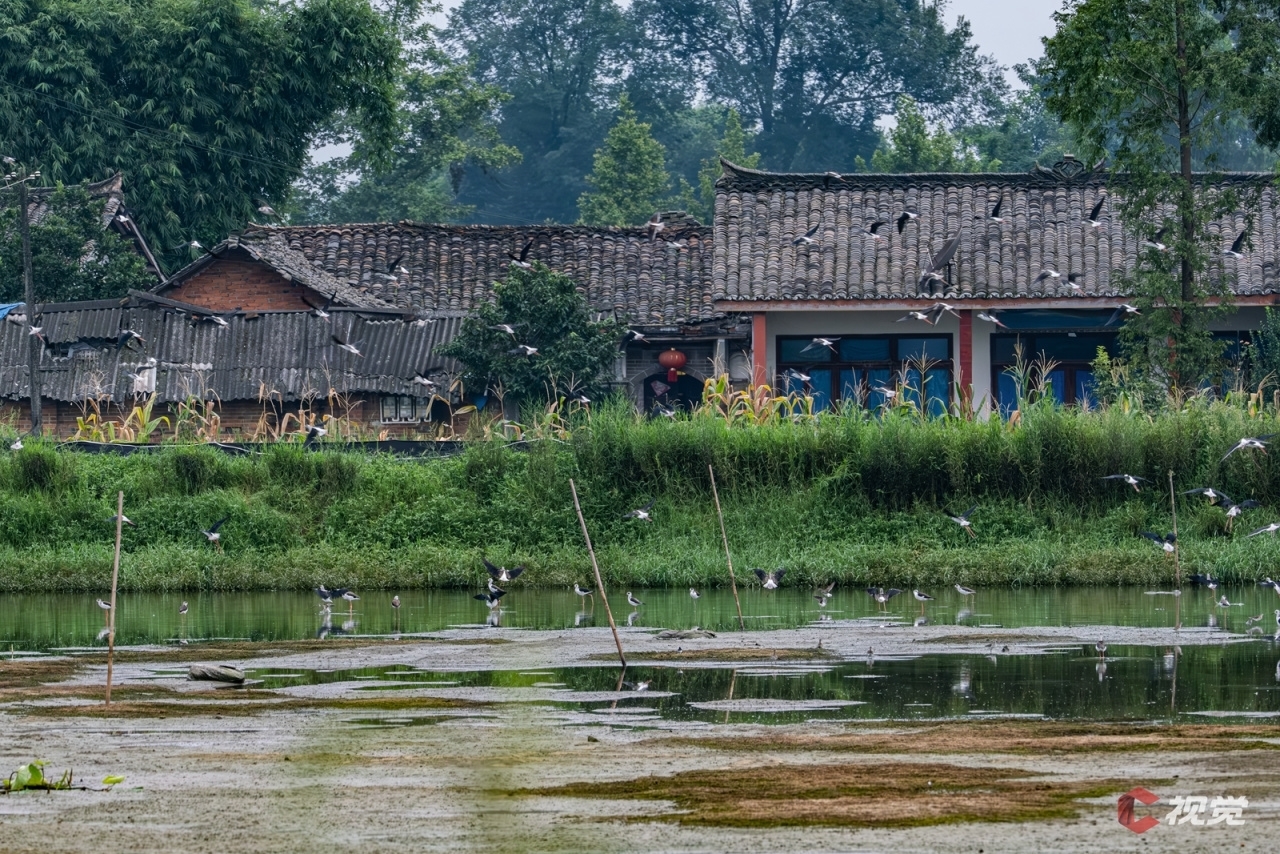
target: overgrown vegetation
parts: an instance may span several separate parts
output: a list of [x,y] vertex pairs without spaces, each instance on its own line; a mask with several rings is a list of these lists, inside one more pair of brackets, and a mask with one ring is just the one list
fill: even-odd
[[[525,443],[515,448],[500,438],[476,439],[459,456],[410,461],[288,444],[265,445],[261,454],[234,456],[200,445],[127,456],[83,454],[28,440],[21,451],[0,456],[0,590],[101,590],[110,574],[115,491],[124,489],[127,514],[138,526],[124,529],[123,588],[306,588],[318,583],[375,586],[470,586],[478,579],[480,556],[530,567],[520,583],[568,585],[590,573],[568,491],[568,477],[575,477],[604,572],[614,582],[641,585],[721,584],[726,577],[706,468],[714,465],[736,562],[745,567],[786,565],[789,583],[997,584],[1172,583],[1172,563],[1139,532],[1169,529],[1168,471],[1179,491],[1212,484],[1238,501],[1253,497],[1269,508],[1280,505],[1280,455],[1248,450],[1221,457],[1241,437],[1280,432],[1276,411],[1256,396],[1218,401],[1196,398],[1153,415],[1123,405],[1088,411],[1025,402],[1016,420],[923,417],[909,403],[881,412],[804,413],[807,401],[711,385],[704,405],[678,420],[642,418],[625,401],[562,410],[554,403],[522,426]],[[1274,519],[1267,509],[1247,512],[1229,532],[1223,511],[1197,497],[1178,496],[1182,569],[1248,580],[1274,574],[1280,540],[1244,535]],[[225,516],[221,554],[209,547],[199,531]],[[973,505],[975,541],[945,517]],[[622,520],[622,513],[656,499],[653,524]],[[1100,477],[1122,471],[1149,479],[1140,492]]]

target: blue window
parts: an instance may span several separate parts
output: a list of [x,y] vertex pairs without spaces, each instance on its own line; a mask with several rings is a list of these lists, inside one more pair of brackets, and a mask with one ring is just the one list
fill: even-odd
[[[1035,388],[1042,385],[1055,402],[1066,405],[1094,401],[1095,378],[1091,366],[1100,348],[1113,356],[1117,352],[1115,331],[1082,328],[1078,331],[1004,333],[993,335],[991,340],[993,384],[997,406],[1004,417],[1018,407],[1019,388],[1010,371],[1017,363],[1019,345],[1024,366],[1031,371],[1030,388],[1020,390],[1025,395],[1032,394]],[[1051,370],[1041,379],[1037,372],[1046,364]]]
[[[812,337],[779,337],[777,351],[780,385],[789,392],[811,394],[817,410],[828,409],[838,402],[853,403],[875,411],[887,402],[889,393],[899,391],[930,414],[945,414],[949,406],[952,374],[951,353],[952,343],[950,335],[912,336],[845,336],[825,335],[834,343],[834,349],[822,346],[812,347]],[[808,382],[798,381],[790,370],[810,377]],[[922,383],[918,372],[922,365],[928,369]]]

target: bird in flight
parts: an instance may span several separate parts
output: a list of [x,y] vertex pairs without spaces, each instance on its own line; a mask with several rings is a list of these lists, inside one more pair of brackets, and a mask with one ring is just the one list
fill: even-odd
[[1159,545],[1166,554],[1172,554],[1176,549],[1176,542],[1177,538],[1175,534],[1171,532],[1163,536],[1153,532],[1145,531],[1140,535]]
[[837,337],[832,338],[820,337],[815,337],[799,352],[802,354],[825,347],[834,353],[836,349],[834,345],[836,341],[841,340]]
[[933,258],[928,266],[922,273],[919,283],[920,288],[930,284],[935,281],[945,283],[945,279],[941,273],[948,265],[958,249],[961,241],[962,232],[958,231]]
[[1081,274],[1077,273],[1067,273],[1067,284],[1070,290],[1074,293],[1079,294],[1083,292],[1083,287],[1077,282]]
[[496,566],[483,557],[481,558],[486,570],[493,581],[506,583],[511,581],[518,577],[526,570],[520,565],[509,570],[505,567],[500,567]]
[[350,343],[335,333],[331,335],[332,341],[342,350],[350,353],[358,357],[364,356],[357,347],[361,342]]
[[1008,328],[1003,322],[998,319],[994,312],[988,312],[980,311],[975,315],[978,319],[993,323],[995,325],[1000,328]]
[[145,346],[146,340],[137,332],[130,329],[126,329],[119,332],[117,340],[117,352],[134,341],[138,342],[140,346]]
[[1243,258],[1243,250],[1247,232],[1242,231],[1235,239],[1230,248],[1223,250],[1222,255],[1238,259]]
[[1141,316],[1141,311],[1136,307],[1129,304],[1121,304],[1113,313],[1104,326],[1110,326],[1120,319],[1132,316]]
[[622,516],[622,520],[636,519],[648,522],[652,522],[651,511],[657,500],[651,500],[648,504],[641,508],[632,510]]
[[206,538],[207,542],[212,543],[220,552],[221,548],[221,535],[219,529],[230,517],[226,516],[213,524],[209,529],[200,531]]
[[1169,251],[1169,247],[1163,242],[1163,238],[1167,231],[1167,228],[1161,228],[1156,233],[1152,239],[1143,239],[1141,245],[1145,248],[1150,248],[1161,252],[1165,252]]
[[648,343],[648,339],[640,332],[632,329],[628,329],[625,334],[624,343],[628,343],[639,342]]
[[1056,270],[1051,268],[1047,268],[1040,273],[1033,281],[1033,284],[1038,284],[1043,281],[1050,278],[1055,279],[1055,280],[1061,277],[1061,273]]
[[814,237],[820,228],[821,224],[815,225],[802,235],[795,238],[792,242],[792,246],[809,245],[815,243]]
[[811,376],[793,368],[788,370],[783,374],[787,378],[803,384],[808,384],[811,380]]
[[957,516],[948,516],[951,520],[957,524],[972,537],[977,537],[972,528],[972,524],[969,518],[973,512],[977,509],[977,505],[973,505],[963,513]]
[[932,310],[928,312],[914,310],[909,312],[904,316],[898,319],[894,322],[902,322],[914,319],[933,325],[935,324],[937,319]]
[[122,524],[134,527],[136,527],[135,523],[126,516],[122,514],[119,514],[108,517],[107,522],[116,522],[118,519]]
[[527,260],[530,251],[535,241],[531,238],[526,241],[518,255],[508,252],[508,256],[512,264],[518,268],[527,270],[532,268],[532,263]]
[[1102,228],[1104,224],[1100,218],[1100,215],[1106,200],[1106,195],[1099,197],[1088,216],[1085,219],[1086,223],[1093,229],[1098,229]]
[[1202,495],[1209,500],[1211,504],[1218,503],[1219,499],[1229,501],[1229,497],[1224,493],[1211,487],[1202,487],[1185,491],[1180,494],[1187,495]]
[[758,568],[753,570],[754,574],[758,577],[762,584],[763,589],[768,590],[772,590],[777,589],[782,578],[786,571],[786,568],[778,568],[772,571],[767,572]]
[[1277,434],[1265,434],[1257,437],[1245,437],[1240,439],[1223,457],[1221,461],[1225,461],[1230,456],[1237,451],[1246,449],[1261,450],[1265,453],[1267,445],[1267,441]]
[[1129,474],[1122,473],[1102,477],[1103,480],[1123,480],[1125,483],[1134,488],[1135,492],[1140,492],[1140,488],[1139,484],[1142,482],[1147,482],[1147,479]]
[[868,227],[864,229],[864,233],[870,237],[876,242],[883,242],[886,238],[878,233],[878,230],[882,227],[888,224],[886,221],[875,221]]
[[660,213],[654,213],[651,218],[647,221],[646,226],[650,242],[654,241],[657,237],[666,227],[662,220]]
[[901,234],[908,223],[918,218],[918,213],[914,211],[907,209],[897,218],[896,222],[898,234]]
[[523,344],[519,344],[515,347],[506,351],[507,355],[512,355],[528,357],[532,357],[538,353],[538,349],[529,345]]
[[991,210],[989,214],[985,217],[988,221],[1000,224],[1006,223],[1009,219],[1001,215],[1003,200],[1002,195]]
[[489,328],[509,334],[513,339],[517,336],[514,328],[511,324],[501,323],[492,326]]

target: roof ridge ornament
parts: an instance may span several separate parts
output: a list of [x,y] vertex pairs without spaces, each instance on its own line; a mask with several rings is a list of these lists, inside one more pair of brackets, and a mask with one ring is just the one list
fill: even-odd
[[1092,177],[1098,172],[1105,169],[1105,159],[1092,169],[1069,153],[1067,153],[1050,167],[1043,167],[1037,161],[1031,171],[1032,175],[1058,182],[1069,182],[1086,180]]

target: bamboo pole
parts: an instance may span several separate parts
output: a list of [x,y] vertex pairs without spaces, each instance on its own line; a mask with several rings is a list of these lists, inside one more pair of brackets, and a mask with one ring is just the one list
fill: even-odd
[[1176,503],[1174,488],[1174,474],[1173,470],[1169,470],[1168,475],[1170,494],[1172,521],[1172,532],[1174,536],[1174,551],[1173,551],[1175,570],[1175,587],[1180,590],[1181,586],[1180,559],[1179,560],[1180,547],[1180,543],[1177,538],[1178,532],[1177,524]]
[[574,481],[571,477],[569,482],[576,512],[579,520],[591,561],[597,588],[604,604],[608,621],[618,652],[619,658],[625,673],[627,664],[615,623],[607,598],[595,553],[590,539],[589,534],[581,508]]
[[745,624],[741,608],[739,596],[736,586],[736,581],[733,568],[721,506],[718,497],[718,493],[713,466],[708,466],[715,505],[719,521],[732,589],[740,625],[740,631],[745,631]]
[[116,519],[116,531],[110,601],[110,608],[108,612],[108,653],[105,698],[105,705],[110,706],[112,684],[115,622],[117,602],[117,592],[121,550],[123,517],[123,491],[119,491]]

